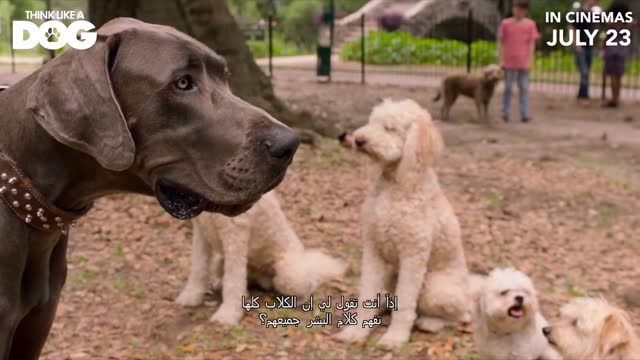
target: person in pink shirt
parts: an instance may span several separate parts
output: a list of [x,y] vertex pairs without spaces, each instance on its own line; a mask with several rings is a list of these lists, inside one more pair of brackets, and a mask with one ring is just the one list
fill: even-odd
[[505,86],[503,102],[503,121],[508,122],[510,117],[511,109],[512,85],[514,81],[518,83],[519,91],[521,121],[526,122],[531,120],[528,110],[528,92],[529,74],[535,50],[535,42],[540,36],[535,22],[527,17],[528,11],[528,1],[524,0],[517,0],[514,5],[513,10],[513,17],[506,18],[502,21],[498,33],[498,43],[499,61],[505,72]]

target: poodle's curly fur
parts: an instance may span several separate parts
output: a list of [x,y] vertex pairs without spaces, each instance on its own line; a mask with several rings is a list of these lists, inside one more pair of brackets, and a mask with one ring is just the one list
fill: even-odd
[[266,193],[246,214],[231,218],[217,214],[205,213],[193,220],[193,236],[191,272],[187,284],[176,300],[181,306],[196,306],[202,303],[210,284],[216,289],[222,289],[222,303],[210,321],[231,325],[237,324],[241,320],[244,311],[241,305],[241,297],[247,294],[247,284],[248,278],[267,290],[273,288],[281,294],[308,297],[321,283],[333,278],[340,277],[344,272],[345,267],[343,263],[317,250],[306,250],[284,215],[274,192]]
[[[426,331],[437,331],[447,324],[470,320],[471,302],[467,286],[468,272],[461,240],[460,226],[453,210],[439,184],[433,165],[445,145],[428,112],[412,100],[394,101],[386,100],[373,109],[369,122],[344,139],[346,143],[366,153],[372,161],[372,182],[362,209],[361,219],[364,244],[359,295],[360,300],[373,299],[378,293],[391,292],[398,296],[398,310],[392,312],[391,324],[379,343],[383,347],[394,348],[406,342],[414,325]],[[352,326],[339,333],[336,338],[343,341],[363,341],[371,330],[359,326]],[[358,309],[358,319],[369,319],[375,315],[376,309]]]
[[549,342],[555,346],[566,359],[585,360],[597,359],[608,360],[614,360],[638,359],[640,355],[640,340],[637,335],[628,314],[622,310],[609,304],[605,300],[593,298],[575,298],[560,308],[560,319],[549,327],[545,328],[544,332]]
[[549,345],[543,334],[543,329],[547,324],[539,309],[536,291],[532,281],[523,273],[511,268],[503,269],[499,268],[492,271],[479,289],[475,303],[474,320],[475,325],[474,340],[480,359],[491,360],[530,360],[534,359],[553,360],[561,358]]

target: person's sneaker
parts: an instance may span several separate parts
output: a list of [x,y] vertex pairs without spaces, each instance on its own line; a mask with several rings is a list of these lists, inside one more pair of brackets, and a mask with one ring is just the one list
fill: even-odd
[[578,105],[583,106],[589,106],[591,103],[589,98],[580,97],[577,99]]
[[527,123],[531,121],[531,118],[529,117],[524,117],[520,120],[524,123]]
[[505,114],[502,115],[502,120],[506,123],[510,122],[509,121],[509,116]]
[[602,105],[604,106],[602,107],[609,108],[617,108],[619,106],[618,103],[612,100],[611,100]]

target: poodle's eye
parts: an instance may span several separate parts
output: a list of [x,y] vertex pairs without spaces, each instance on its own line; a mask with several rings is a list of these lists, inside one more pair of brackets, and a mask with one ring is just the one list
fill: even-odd
[[387,125],[385,125],[384,128],[386,131],[391,132],[395,131],[395,128],[391,126]]
[[500,292],[501,297],[502,296],[506,296],[509,292],[509,290],[504,290]]
[[578,325],[578,319],[574,319],[571,324],[573,325],[571,326],[577,327]]
[[195,83],[192,78],[191,76],[187,75],[180,78],[173,83],[173,85],[177,91],[189,91],[195,89]]

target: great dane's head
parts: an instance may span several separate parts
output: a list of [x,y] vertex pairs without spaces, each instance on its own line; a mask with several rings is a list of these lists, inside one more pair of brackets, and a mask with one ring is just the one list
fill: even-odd
[[87,154],[108,170],[134,173],[153,191],[163,208],[176,218],[187,219],[206,211],[236,215],[246,210],[265,193],[279,184],[298,146],[298,137],[289,129],[263,111],[243,101],[231,93],[227,81],[229,75],[224,59],[201,43],[170,27],[149,24],[129,18],[120,18],[109,22],[99,29],[97,43],[88,50],[69,50],[55,59],[41,71],[29,95],[28,104],[41,126],[59,142]]

